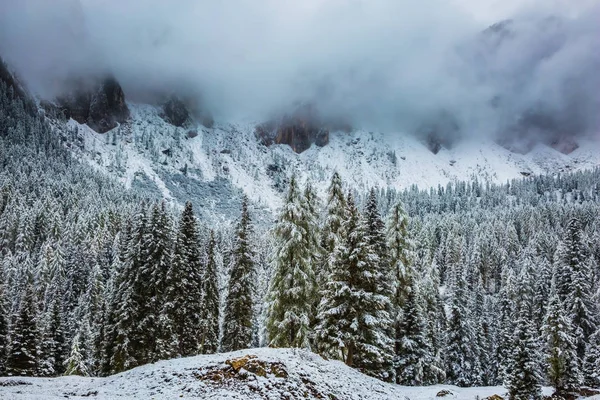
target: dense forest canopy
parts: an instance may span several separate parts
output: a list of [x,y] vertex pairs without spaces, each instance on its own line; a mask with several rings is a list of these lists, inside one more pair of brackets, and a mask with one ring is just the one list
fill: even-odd
[[349,190],[335,173],[326,199],[318,199],[309,183],[290,179],[283,205],[273,226],[255,224],[246,199],[234,228],[210,225],[199,219],[191,202],[178,209],[137,190],[128,190],[75,158],[69,148],[77,143],[76,133],[54,129],[15,82],[0,79],[0,374],[7,375],[53,376],[64,374],[103,376],[162,359],[267,345],[278,347],[305,347],[326,356],[339,359],[369,375],[407,385],[446,383],[462,386],[507,385],[512,398],[540,398],[540,385],[548,384],[563,392],[600,384],[600,169],[552,176],[534,176],[501,184],[467,181],[427,190],[412,187],[402,191],[382,189],[361,193]]

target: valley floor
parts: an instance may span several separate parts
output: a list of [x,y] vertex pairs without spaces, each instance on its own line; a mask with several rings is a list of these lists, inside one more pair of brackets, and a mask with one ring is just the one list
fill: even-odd
[[[424,387],[407,387],[384,383],[376,379],[368,377],[336,361],[326,361],[319,356],[303,350],[260,348],[222,354],[200,356],[164,361],[139,367],[124,373],[104,378],[89,378],[72,376],[56,378],[26,378],[22,377],[0,378],[0,399],[21,400],[90,399],[207,399],[221,400],[230,399],[336,399],[340,400],[361,399],[404,399],[417,400],[436,399],[439,392],[448,391],[448,395],[438,398],[467,400],[482,399],[495,394],[505,397],[506,391],[503,387],[484,387],[462,388],[446,385],[439,385]],[[551,393],[551,388],[544,388],[545,396]]]

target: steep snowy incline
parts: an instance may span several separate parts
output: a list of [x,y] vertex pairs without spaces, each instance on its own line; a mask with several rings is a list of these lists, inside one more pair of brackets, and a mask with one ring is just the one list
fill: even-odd
[[[211,399],[215,400],[292,399],[382,400],[393,399],[425,400],[434,399],[440,391],[449,391],[444,399],[472,400],[476,398],[485,398],[495,394],[505,397],[506,390],[501,387],[458,388],[453,386],[441,385],[425,387],[406,387],[385,383],[362,374],[338,361],[326,361],[319,356],[304,350],[258,348],[229,353],[171,360],[143,366],[124,373],[104,378],[63,377],[57,378],[0,378],[0,398],[18,400],[46,400],[95,398],[99,400],[110,399]],[[544,389],[545,394],[549,394],[550,389]]]
[[313,146],[299,155],[286,145],[275,145],[268,148],[260,144],[253,134],[256,123],[215,124],[213,128],[198,127],[193,129],[176,128],[162,119],[157,108],[146,105],[129,104],[132,120],[102,136],[72,120],[68,123],[69,129],[77,130],[85,145],[81,154],[93,164],[128,184],[143,185],[168,199],[176,199],[179,203],[191,198],[216,214],[230,215],[229,208],[235,209],[235,204],[220,204],[235,202],[243,192],[259,207],[272,211],[278,207],[288,179],[294,174],[302,181],[311,179],[319,192],[323,195],[333,171],[337,170],[349,187],[363,192],[372,187],[403,189],[415,184],[424,189],[457,180],[477,179],[481,181],[500,182],[529,175],[586,169],[600,165],[600,142],[586,142],[568,156],[546,146],[539,145],[526,155],[513,153],[490,141],[464,142],[449,150],[443,149],[437,154],[431,153],[426,146],[410,135],[356,131],[350,133],[331,132],[329,144],[323,147]]

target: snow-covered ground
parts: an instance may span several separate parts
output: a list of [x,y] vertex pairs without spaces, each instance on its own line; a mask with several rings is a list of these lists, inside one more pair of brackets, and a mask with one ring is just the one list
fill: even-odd
[[[403,189],[415,184],[423,189],[458,180],[477,178],[481,181],[500,182],[529,175],[586,169],[600,165],[600,141],[580,143],[580,147],[568,156],[546,146],[539,145],[526,155],[513,153],[488,140],[462,142],[452,149],[443,149],[435,155],[413,136],[405,134],[356,131],[350,133],[331,132],[330,143],[322,148],[315,146],[300,154],[294,153],[288,145],[276,145],[269,148],[262,146],[253,134],[257,122],[218,124],[209,129],[198,125],[196,137],[187,138],[188,129],[173,127],[160,118],[158,109],[149,105],[129,104],[132,120],[122,127],[103,135],[97,134],[86,126],[70,121],[70,127],[78,127],[84,139],[85,147],[84,157],[100,169],[114,175],[129,187],[140,174],[146,176],[146,184],[150,184],[167,199],[173,199],[181,203],[188,194],[180,191],[193,183],[220,185],[230,185],[233,190],[245,193],[256,204],[272,211],[280,205],[284,185],[279,183],[294,174],[302,181],[309,179],[323,196],[333,171],[338,171],[346,185],[363,193],[371,187]],[[186,182],[181,182],[178,177],[187,164]],[[117,140],[112,139],[116,131],[120,132]],[[222,190],[214,190],[218,197]],[[207,201],[219,202],[218,198]]]
[[[86,378],[73,376],[56,378],[0,378],[0,399],[23,400],[92,399],[210,399],[214,400],[291,399],[335,399],[342,400],[365,399],[371,400],[386,399],[422,400],[431,399],[474,400],[478,398],[483,399],[494,394],[505,397],[506,391],[503,387],[487,387],[459,388],[454,386],[440,385],[425,387],[408,387],[385,383],[362,374],[338,361],[326,361],[319,356],[304,350],[259,348],[223,354],[200,356],[164,361],[136,368],[127,372],[104,378]],[[246,370],[257,371],[248,364],[237,372],[226,364],[226,360],[233,360],[248,355],[255,356],[254,364],[266,369],[266,373],[253,373]],[[450,393],[443,397],[435,396],[444,389]],[[550,394],[551,390],[545,387],[544,394]]]

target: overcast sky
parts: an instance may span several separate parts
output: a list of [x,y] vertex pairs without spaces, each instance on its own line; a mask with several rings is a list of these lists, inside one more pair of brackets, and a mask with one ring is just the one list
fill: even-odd
[[[225,1],[203,0],[1,0],[0,5],[0,53],[36,93],[49,98],[59,93],[72,77],[114,73],[130,99],[140,99],[150,91],[187,91],[202,97],[219,119],[250,117],[258,119],[298,101],[313,101],[324,114],[349,118],[354,125],[391,131],[415,129],[424,120],[443,111],[452,114],[470,131],[493,131],[513,116],[536,107],[556,112],[577,109],[586,126],[597,126],[599,46],[598,0],[231,0]],[[507,37],[481,34],[489,25],[508,18],[517,20]]]

